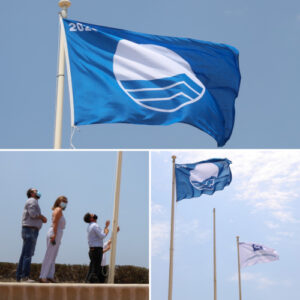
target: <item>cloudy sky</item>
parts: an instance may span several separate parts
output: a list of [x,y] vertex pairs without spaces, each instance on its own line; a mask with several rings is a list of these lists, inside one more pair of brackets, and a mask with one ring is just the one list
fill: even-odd
[[217,271],[218,299],[238,299],[236,235],[240,235],[240,241],[261,243],[277,250],[280,256],[280,260],[272,263],[256,265],[242,269],[242,285],[243,299],[264,299],[281,300],[288,294],[291,299],[298,297],[300,290],[298,283],[300,279],[299,271],[300,225],[300,150],[203,150],[191,152],[168,151],[152,152],[151,158],[152,206],[151,252],[152,264],[152,298],[158,300],[167,298],[168,288],[169,247],[171,194],[172,154],[177,156],[176,163],[190,163],[213,158],[227,158],[232,161],[231,167],[233,178],[231,185],[211,196],[206,195],[196,198],[183,200],[175,205],[175,226],[173,300],[198,298],[213,299],[213,277],[212,210],[216,207],[217,251]]

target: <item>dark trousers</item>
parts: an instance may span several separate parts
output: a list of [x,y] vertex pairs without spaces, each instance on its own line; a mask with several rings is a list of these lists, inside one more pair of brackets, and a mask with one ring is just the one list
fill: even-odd
[[101,266],[100,279],[100,283],[105,283],[108,276],[108,267],[107,265],[105,266]]
[[39,232],[40,231],[36,228],[23,227],[22,229],[22,233],[23,245],[22,250],[17,269],[16,278],[18,282],[21,278],[28,277],[29,277],[30,271],[31,261],[32,257],[34,254],[36,244]]
[[91,283],[97,283],[101,282],[101,264],[103,253],[103,248],[101,247],[91,247],[89,253],[90,261],[89,270],[86,278],[86,282]]

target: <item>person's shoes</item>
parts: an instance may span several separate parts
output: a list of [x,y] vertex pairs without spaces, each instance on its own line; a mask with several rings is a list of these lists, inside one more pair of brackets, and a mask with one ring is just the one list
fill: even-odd
[[47,278],[47,281],[51,283],[56,283],[56,280],[52,278]]
[[28,277],[24,277],[23,279],[22,277],[20,281],[24,283],[34,283],[36,282]]
[[48,280],[44,278],[40,278],[39,281],[41,283],[48,283]]

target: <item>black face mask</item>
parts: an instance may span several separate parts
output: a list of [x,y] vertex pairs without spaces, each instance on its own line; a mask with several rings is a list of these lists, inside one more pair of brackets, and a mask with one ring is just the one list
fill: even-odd
[[98,217],[95,213],[93,217],[95,221],[96,219],[97,221]]

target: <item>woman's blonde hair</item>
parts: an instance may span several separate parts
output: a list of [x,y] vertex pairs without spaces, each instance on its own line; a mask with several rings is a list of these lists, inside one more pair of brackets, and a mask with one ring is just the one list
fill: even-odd
[[59,196],[56,200],[52,208],[53,211],[56,207],[59,207],[61,202],[66,202],[68,200],[67,197],[63,196]]

